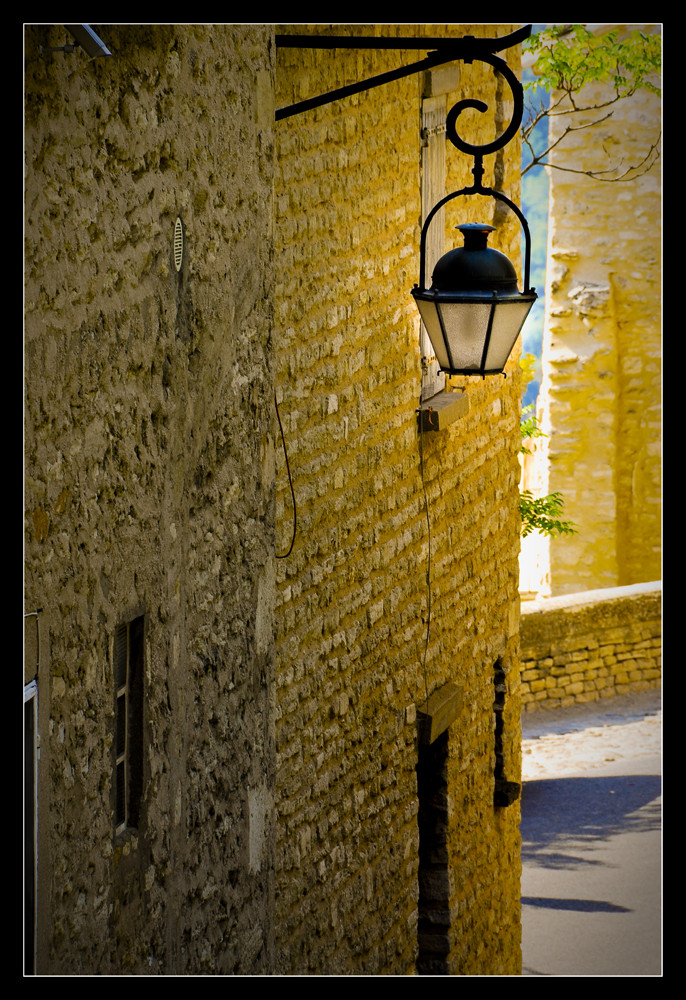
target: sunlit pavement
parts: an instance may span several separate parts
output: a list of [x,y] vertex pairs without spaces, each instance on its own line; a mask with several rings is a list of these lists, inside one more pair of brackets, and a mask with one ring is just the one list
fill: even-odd
[[528,713],[523,716],[522,873],[522,943],[524,976],[660,976],[662,971],[661,924],[661,704],[659,691],[604,700],[590,707]]

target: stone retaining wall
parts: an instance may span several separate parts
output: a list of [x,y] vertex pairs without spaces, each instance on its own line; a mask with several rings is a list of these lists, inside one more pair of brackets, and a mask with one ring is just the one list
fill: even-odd
[[661,682],[661,581],[527,602],[522,606],[520,631],[522,708],[526,711],[541,708],[553,708],[596,700],[627,692],[659,687]]

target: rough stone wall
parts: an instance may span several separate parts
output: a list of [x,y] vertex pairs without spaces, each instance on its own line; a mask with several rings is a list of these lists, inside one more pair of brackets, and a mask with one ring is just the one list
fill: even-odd
[[[82,52],[40,52],[39,47],[71,40],[62,26],[26,27],[26,321],[25,326],[26,612],[40,608],[39,723],[40,734],[38,972],[49,974],[269,972],[273,961],[273,713],[274,473],[272,384],[267,357],[271,341],[271,272],[273,100],[273,51],[270,26],[95,25],[114,56],[92,61]],[[118,625],[142,614],[145,618],[144,753],[143,796],[139,828],[115,837],[113,816],[114,726],[113,634]],[[181,273],[173,267],[172,242],[176,216],[184,221],[185,249]],[[27,672],[34,673],[34,643]]]
[[524,710],[561,707],[577,703],[591,702],[618,694],[659,687],[661,683],[661,583],[652,583],[604,590],[529,602],[522,606],[520,633],[521,651],[521,697]]
[[[292,553],[277,562],[277,970],[284,974],[406,974],[415,971],[418,929],[417,706],[449,680],[463,686],[462,710],[449,729],[445,752],[446,794],[447,922],[438,928],[446,971],[459,974],[517,974],[520,969],[518,804],[494,809],[496,662],[505,674],[503,749],[505,776],[516,781],[519,774],[518,568],[518,463],[520,382],[515,358],[509,363],[507,379],[453,380],[467,389],[468,414],[442,432],[423,435],[423,466],[431,528],[430,561],[416,410],[420,395],[419,320],[409,291],[417,280],[420,227],[420,97],[445,88],[448,109],[459,96],[478,96],[496,108],[496,84],[490,67],[471,65],[469,90],[457,68],[425,78],[412,77],[277,124],[276,231],[277,393],[296,499],[297,533]],[[280,50],[277,56],[277,108],[399,65],[408,53]],[[512,26],[318,26],[319,33],[506,33]],[[292,537],[293,511],[284,458],[277,453],[277,552],[285,556]],[[518,201],[518,144],[512,143],[504,157],[486,157],[487,183],[496,168],[509,196]],[[457,221],[492,221],[492,201],[460,198],[459,216],[445,224],[450,244]],[[448,191],[466,184],[472,161],[448,146]],[[465,133],[476,143],[493,137],[493,117],[469,112]],[[508,221],[500,248],[516,258],[519,226]],[[423,675],[430,593],[431,630]],[[307,31],[301,24],[276,30]]]
[[[598,126],[573,132],[551,153],[551,162],[569,170],[550,170],[549,258],[541,392],[538,405],[542,429],[550,436],[538,445],[534,483],[545,492],[562,491],[567,515],[580,526],[579,534],[546,542],[538,589],[542,596],[656,580],[661,576],[661,330],[660,229],[661,195],[659,162],[641,177],[611,183],[592,179],[578,172],[640,163],[660,133],[660,99],[641,90],[612,109],[612,117]],[[569,124],[576,126],[602,116],[602,111],[550,119],[553,142]],[[608,98],[608,90],[597,85],[582,94],[589,104]]]

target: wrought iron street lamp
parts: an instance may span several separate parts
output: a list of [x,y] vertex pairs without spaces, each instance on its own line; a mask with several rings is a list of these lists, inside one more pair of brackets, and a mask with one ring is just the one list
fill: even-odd
[[[479,146],[470,145],[458,136],[455,121],[466,107],[486,112],[487,104],[470,98],[459,102],[448,113],[445,133],[456,148],[474,157],[474,184],[447,195],[437,203],[428,215],[422,229],[420,248],[420,282],[412,291],[440,368],[449,375],[489,375],[502,373],[526,318],[537,296],[529,284],[530,258],[530,233],[525,217],[517,206],[503,194],[483,185],[483,156],[504,147],[516,133],[521,123],[523,108],[523,86],[504,60],[490,53],[480,53],[477,58],[494,66],[507,80],[514,96],[514,112],[508,128],[493,142]],[[464,245],[445,254],[434,267],[430,288],[425,285],[427,232],[434,216],[447,202],[459,196],[487,195],[505,203],[518,216],[525,238],[524,291],[519,293],[515,268],[505,255],[487,246],[488,234],[495,228],[486,224],[467,224],[458,226],[464,237]]]
[[[537,293],[529,287],[530,237],[527,222],[519,208],[503,194],[483,185],[483,156],[501,149],[516,135],[521,123],[523,108],[523,87],[512,70],[496,52],[510,48],[530,36],[531,24],[500,38],[407,38],[276,35],[277,45],[284,47],[335,48],[435,48],[422,60],[278,110],[275,116],[278,121],[331,102],[452,61],[489,63],[509,83],[514,99],[513,117],[504,133],[492,142],[477,147],[461,139],[456,132],[456,119],[467,107],[484,113],[489,108],[482,101],[470,99],[459,101],[448,113],[445,134],[458,149],[474,157],[474,184],[444,197],[429,213],[422,229],[420,248],[420,284],[414,287],[413,294],[441,369],[447,374],[482,375],[502,373]],[[431,286],[426,288],[426,234],[435,215],[451,198],[474,194],[490,196],[505,203],[519,218],[525,238],[524,291],[519,293],[515,269],[507,257],[486,245],[490,225],[458,226],[465,236],[464,246],[445,254],[434,268]]]

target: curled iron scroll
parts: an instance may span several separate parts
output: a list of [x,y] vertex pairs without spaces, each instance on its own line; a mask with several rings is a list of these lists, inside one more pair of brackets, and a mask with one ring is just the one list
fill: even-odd
[[[428,214],[423,224],[420,242],[420,279],[419,288],[425,291],[426,251],[426,238],[429,227],[434,217],[445,204],[457,196],[485,195],[503,202],[515,213],[521,224],[525,239],[524,268],[524,284],[525,294],[536,291],[529,286],[531,245],[529,226],[519,207],[502,193],[483,185],[483,156],[504,147],[516,134],[520,128],[524,105],[522,85],[512,70],[503,59],[492,53],[481,51],[477,54],[473,51],[463,60],[470,63],[476,61],[487,62],[505,78],[512,92],[514,104],[512,117],[508,126],[502,134],[490,143],[479,145],[471,144],[458,137],[456,123],[461,112],[469,108],[482,112],[488,111],[488,105],[481,100],[465,99],[456,103],[449,111],[446,122],[446,136],[457,149],[474,157],[474,166],[472,170],[474,181],[473,185],[447,195],[436,204]],[[517,37],[508,35],[506,40],[512,38],[511,44],[516,44],[530,33],[529,25],[524,34],[516,33]],[[501,48],[510,46],[502,44]]]
[[459,115],[468,108],[484,112],[488,110],[488,105],[481,101],[472,99],[467,99],[457,102],[449,111],[446,122],[446,132],[447,136],[456,148],[463,152],[474,156],[492,153],[506,145],[517,133],[521,124],[523,112],[523,89],[521,84],[514,73],[504,60],[494,55],[483,53],[478,56],[478,61],[483,61],[488,63],[504,76],[512,90],[514,101],[514,107],[513,116],[507,128],[500,136],[490,143],[478,146],[469,143],[460,138],[456,130],[456,122]]

